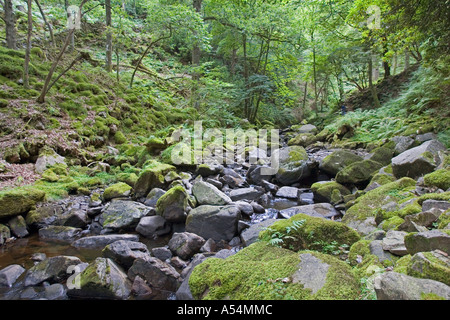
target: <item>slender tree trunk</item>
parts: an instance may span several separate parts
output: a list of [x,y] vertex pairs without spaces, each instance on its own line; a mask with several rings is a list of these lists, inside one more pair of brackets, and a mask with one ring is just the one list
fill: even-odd
[[406,49],[405,52],[405,63],[404,70],[407,71],[405,70],[409,69],[410,65],[410,53],[408,49]]
[[243,73],[245,89],[246,93],[245,92],[244,107],[244,115],[247,120],[248,120],[249,116],[249,98],[247,95],[249,87],[249,73],[247,61],[247,35],[243,33],[243,39],[242,37],[243,45],[243,51],[244,57],[243,66],[244,64]]
[[317,105],[318,101],[318,97],[317,82],[317,77],[316,58],[316,48],[314,42],[314,33],[312,33],[311,36],[311,41],[313,45],[313,74],[314,80],[313,78],[314,84],[314,105],[316,110],[316,114],[318,111]]
[[[74,29],[69,30],[69,33],[70,37],[69,41],[70,40],[69,44],[70,44],[69,50],[72,51],[73,51],[75,47],[74,30]],[[72,14],[67,11],[70,5],[68,0],[65,0],[65,8],[68,21],[70,19]],[[74,31],[72,32],[70,32],[70,31]]]
[[[200,65],[201,51],[199,44],[199,41],[196,39],[194,42],[192,50],[192,64],[194,67],[198,67]],[[204,0],[193,0],[193,6],[194,10],[198,13],[201,13],[202,5],[202,1]],[[199,72],[194,72],[193,75],[193,79],[194,81],[199,80],[200,76]],[[196,34],[198,33],[194,32],[194,36],[198,35]]]
[[15,23],[16,21],[14,13],[13,8],[12,0],[4,0],[4,19],[6,27],[6,40],[8,49],[12,49],[16,50],[17,49],[16,42],[16,36]]
[[305,83],[304,96],[303,101],[302,108],[303,114],[305,111],[307,98],[308,86],[308,82]]
[[373,83],[373,65],[372,56],[370,55],[368,61],[369,59],[368,69],[369,83],[369,87],[372,95],[374,106],[377,109],[381,107],[376,88]]
[[[71,41],[74,31],[75,33],[75,28],[71,28],[68,32],[65,42],[61,50],[58,55],[55,59],[48,73],[43,87],[40,95],[37,99],[38,104],[39,103],[43,103],[45,102],[45,98],[48,91],[48,88],[54,72],[55,72],[57,66],[68,47]],[[79,14],[81,15],[83,5],[90,0],[82,0],[82,1],[79,7]]]
[[30,59],[31,45],[32,23],[32,0],[27,0],[27,18],[28,22],[27,35],[26,50],[24,66],[24,87],[25,89],[29,89],[29,65]]
[[107,31],[106,36],[106,69],[107,73],[112,71],[112,50],[113,52],[112,43],[112,38],[111,27],[112,23],[111,10],[111,0],[105,0],[106,22]]
[[45,24],[49,30],[51,42],[53,47],[55,47],[56,43],[55,42],[54,34],[53,33],[53,29],[51,25],[48,21],[44,12],[41,6],[39,1],[37,0],[35,0],[35,4],[36,3],[38,7]]

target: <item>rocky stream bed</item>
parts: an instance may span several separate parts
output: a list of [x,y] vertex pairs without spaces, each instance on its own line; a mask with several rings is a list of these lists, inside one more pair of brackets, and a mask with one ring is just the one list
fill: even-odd
[[[279,172],[272,177],[260,174],[266,159],[256,165],[245,162],[228,166],[208,164],[187,168],[163,164],[144,169],[133,187],[121,182],[92,191],[90,195],[78,195],[48,204],[36,200],[31,205],[18,194],[0,198],[0,299],[230,299],[365,299],[364,290],[374,290],[378,299],[419,299],[433,297],[450,299],[450,255],[448,176],[449,159],[446,148],[431,136],[398,137],[375,149],[333,148],[323,143],[305,144],[306,138],[315,137],[314,132],[309,126],[302,131],[284,131]],[[361,286],[362,279],[370,285]]]

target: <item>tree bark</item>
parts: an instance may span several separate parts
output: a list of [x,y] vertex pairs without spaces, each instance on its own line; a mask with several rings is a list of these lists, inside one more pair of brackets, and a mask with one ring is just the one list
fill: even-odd
[[53,47],[56,45],[54,36],[53,31],[53,29],[51,25],[48,21],[44,12],[38,0],[35,0],[35,4],[36,3],[38,7],[45,24],[49,30],[51,42]]
[[105,0],[106,22],[107,31],[106,36],[106,71],[111,73],[112,69],[112,36],[111,27],[112,23],[111,10],[111,0]]
[[[194,41],[192,52],[192,64],[194,67],[198,67],[200,65],[201,51],[199,44],[199,42],[196,38]],[[200,14],[201,13],[202,5],[202,1],[204,0],[193,0],[193,7],[196,12]],[[199,80],[200,76],[201,75],[197,72],[193,72],[193,80]],[[194,35],[197,35],[196,31],[195,33],[194,31]]]
[[373,83],[373,65],[372,56],[370,55],[368,61],[369,59],[368,70],[369,82],[369,86],[372,96],[375,108],[380,108],[381,106],[378,96],[376,88]]
[[29,89],[29,65],[30,59],[31,45],[32,23],[32,0],[27,0],[27,21],[28,19],[27,36],[26,49],[24,65],[24,87],[25,89]]
[[6,40],[8,49],[12,49],[16,50],[17,49],[16,42],[16,36],[15,23],[16,21],[15,16],[13,11],[13,7],[12,0],[4,0],[4,19],[6,27]]

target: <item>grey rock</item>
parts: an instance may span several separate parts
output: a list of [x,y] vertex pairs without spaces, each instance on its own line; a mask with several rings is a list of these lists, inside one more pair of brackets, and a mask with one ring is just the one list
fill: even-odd
[[378,257],[378,260],[382,263],[387,260],[390,261],[394,262],[394,257],[390,252],[383,250],[382,240],[373,240],[369,245],[369,247],[370,253]]
[[120,240],[112,243],[106,246],[102,251],[102,256],[105,258],[109,258],[111,259],[124,268],[127,269],[131,267],[135,259],[142,257],[149,256],[150,253],[146,245],[140,242],[125,240]]
[[164,261],[173,257],[172,253],[168,247],[156,247],[151,250],[152,255],[156,258],[160,259],[160,260]]
[[170,292],[176,292],[181,282],[180,274],[170,265],[154,257],[146,257],[144,258],[139,258],[135,260],[132,266],[128,271],[128,277],[133,280],[134,280],[136,276],[139,276],[147,282],[152,289],[154,294],[166,299]]
[[25,220],[22,216],[19,215],[12,218],[8,221],[8,225],[11,231],[16,237],[21,238],[28,236],[29,234]]
[[417,178],[423,175],[434,171],[440,163],[438,155],[438,151],[446,150],[445,146],[437,140],[430,140],[417,147],[408,150],[400,154],[392,159],[392,168],[394,176],[398,178],[404,177]]
[[299,195],[299,189],[294,187],[290,187],[284,186],[279,189],[276,194],[277,197],[281,197],[291,199],[298,199]]
[[408,235],[405,239],[405,244],[408,254],[414,254],[420,252],[431,251],[436,250],[440,250],[450,255],[450,235],[447,234],[439,230],[436,229]]
[[254,212],[253,206],[249,203],[244,201],[236,201],[235,204],[238,207],[242,214],[246,214],[245,215],[250,217]]
[[103,224],[104,232],[107,233],[115,232],[121,230],[134,230],[142,217],[146,216],[149,212],[150,208],[140,203],[132,201],[120,200],[113,200],[110,204],[102,214],[101,217]]
[[0,287],[12,287],[12,286],[17,280],[26,270],[21,266],[17,264],[13,264],[13,265],[8,266],[0,270]]
[[422,204],[422,210],[424,211],[428,211],[434,209],[438,209],[444,211],[450,209],[450,203],[449,201],[429,200],[425,200]]
[[46,281],[53,283],[59,282],[69,277],[68,269],[70,266],[74,266],[80,264],[81,260],[77,257],[71,256],[55,256],[42,261],[30,268],[26,273],[24,282],[25,286],[34,286]]
[[0,245],[3,245],[6,241],[8,239],[11,237],[11,233],[9,228],[6,226],[2,224],[0,224]]
[[192,210],[189,215],[186,221],[186,231],[189,232],[194,233],[206,239],[212,238],[216,241],[224,240],[229,241],[237,234],[238,226],[238,222],[242,215],[236,205],[218,206],[202,205]]
[[277,221],[276,219],[270,219],[254,224],[253,224],[248,228],[243,231],[240,235],[242,243],[244,246],[248,246],[258,240],[259,233],[263,230],[271,225]]
[[109,244],[119,240],[139,241],[139,237],[137,235],[127,234],[112,234],[110,235],[102,235],[85,237],[74,241],[71,245],[77,248],[103,248]]
[[311,290],[314,295],[325,285],[328,272],[330,266],[322,261],[311,254],[308,253],[304,253],[299,255],[301,262],[297,265],[298,270],[292,275],[292,283],[299,283],[303,284],[304,288],[312,289]]
[[264,191],[251,187],[247,188],[243,188],[235,189],[230,192],[230,197],[232,201],[247,200],[256,200],[265,193],[264,192]]
[[386,237],[382,240],[382,246],[383,250],[389,251],[394,254],[400,256],[402,256],[408,254],[405,244],[405,237],[408,233],[407,232],[390,230],[386,233]]
[[57,283],[49,286],[45,287],[44,296],[45,299],[52,300],[66,300],[68,299],[65,287],[61,284]]
[[77,228],[65,226],[49,226],[44,228],[39,229],[38,233],[41,239],[61,241],[64,242],[72,242],[79,238],[81,234],[82,230],[81,228]]
[[280,215],[284,218],[288,219],[293,216],[300,213],[315,217],[329,218],[336,217],[342,214],[334,208],[335,207],[328,203],[317,203],[317,204],[298,206],[286,209],[280,211]]
[[205,243],[205,239],[195,234],[187,232],[181,233],[174,233],[168,244],[170,250],[174,254],[180,257],[181,259],[186,260],[190,259],[193,255],[199,252],[201,248]]
[[73,209],[75,210],[70,210],[70,211],[66,219],[65,218],[64,226],[68,226],[78,228],[84,228],[88,225],[88,220],[87,211],[79,209]]
[[146,198],[144,202],[144,204],[150,207],[156,207],[157,202],[161,196],[162,196],[167,192],[162,189],[158,188],[153,188],[149,193]]
[[199,181],[194,183],[192,190],[193,195],[195,196],[199,205],[207,204],[212,205],[224,205],[228,204],[232,202],[230,198],[221,191],[215,186],[207,182]]
[[64,164],[65,162],[65,158],[59,155],[55,152],[52,154],[44,155],[40,155],[36,161],[35,166],[35,172],[39,174],[41,174],[47,169],[56,164]]
[[169,233],[171,229],[170,226],[164,218],[160,216],[151,216],[149,217],[143,217],[140,221],[136,228],[137,232],[147,238],[151,238],[163,235]]
[[103,299],[112,300],[110,299],[122,300],[126,299],[130,296],[132,283],[131,283],[123,269],[115,263],[111,259],[98,257],[86,269],[79,274],[80,278],[80,287],[71,289],[66,292],[70,297],[88,299]]
[[391,139],[395,144],[394,151],[395,155],[398,155],[404,152],[413,147],[415,142],[412,138],[404,136],[396,136]]
[[450,287],[440,282],[427,279],[420,279],[394,272],[386,272],[376,277],[374,281],[374,287],[378,300],[421,300],[424,294],[434,294],[450,301]]

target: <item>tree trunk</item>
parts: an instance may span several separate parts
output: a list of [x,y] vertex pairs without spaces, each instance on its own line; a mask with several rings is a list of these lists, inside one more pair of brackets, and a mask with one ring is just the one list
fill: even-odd
[[[199,42],[196,38],[194,41],[192,52],[192,64],[194,67],[198,67],[200,65],[201,51],[199,44]],[[200,14],[201,13],[202,5],[202,1],[204,0],[193,0],[193,7],[196,12]],[[196,70],[193,74],[193,79],[194,81],[199,80],[200,76],[200,75]],[[194,32],[194,36],[198,35],[196,34],[198,33]]]
[[45,24],[49,30],[51,42],[53,47],[56,45],[54,36],[53,31],[53,29],[51,25],[46,18],[46,16],[42,9],[42,8],[38,0],[35,0],[35,4],[36,3],[38,7]]
[[16,50],[17,49],[16,44],[16,36],[15,23],[16,21],[15,16],[13,11],[13,7],[12,0],[4,0],[4,19],[6,27],[6,40],[8,49],[12,49]]
[[409,69],[410,65],[410,53],[408,49],[406,49],[405,52],[405,63],[404,70],[407,71],[405,70]]
[[111,10],[111,0],[105,0],[106,22],[107,31],[106,36],[106,71],[111,73],[112,69],[112,36],[111,27],[112,23]]
[[29,65],[30,59],[31,45],[32,23],[32,0],[27,0],[27,18],[28,22],[27,35],[26,50],[24,66],[24,87],[25,89],[29,89]]
[[381,106],[378,96],[376,88],[373,83],[373,65],[372,56],[370,55],[368,61],[369,59],[368,70],[369,82],[369,86],[372,96],[375,108],[380,108]]
[[243,66],[244,64],[243,73],[245,87],[245,91],[244,108],[244,115],[247,120],[248,120],[249,116],[249,98],[247,94],[249,87],[249,73],[247,61],[247,38],[246,34],[243,34],[243,51],[244,57]]
[[316,50],[314,42],[314,33],[312,33],[311,36],[311,41],[313,45],[313,74],[314,80],[313,78],[314,86],[314,105],[316,109],[316,114],[318,111],[317,107],[318,99],[317,80],[317,76],[316,59]]
[[[73,51],[75,47],[74,30],[75,29],[70,29],[69,32],[70,38],[70,45],[69,50],[72,51]],[[71,20],[71,13],[70,13],[67,11],[70,5],[68,0],[65,0],[65,8],[68,21],[70,18]],[[74,31],[72,32],[70,32],[70,31]]]

